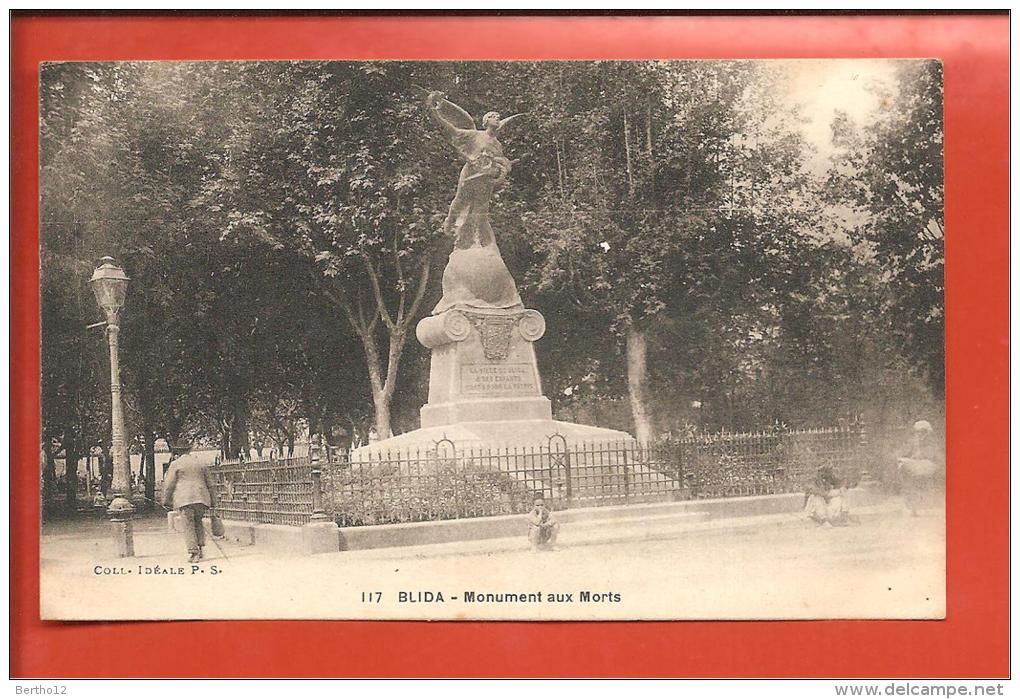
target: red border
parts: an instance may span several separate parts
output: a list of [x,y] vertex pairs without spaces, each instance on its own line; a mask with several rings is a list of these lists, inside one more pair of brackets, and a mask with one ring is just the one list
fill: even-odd
[[[17,677],[188,676],[622,676],[1001,677],[1009,674],[1008,278],[1009,19],[1003,16],[498,18],[380,17],[14,17],[12,28],[12,172],[11,493],[37,494],[38,362],[37,64],[44,60],[321,58],[534,59],[732,57],[937,57],[945,61],[948,439],[949,472],[948,615],[946,622],[642,623],[498,623],[234,622],[101,624],[42,623],[38,616],[38,503],[35,497],[12,498],[12,675]],[[138,654],[125,666],[121,649],[142,647],[174,651]]]

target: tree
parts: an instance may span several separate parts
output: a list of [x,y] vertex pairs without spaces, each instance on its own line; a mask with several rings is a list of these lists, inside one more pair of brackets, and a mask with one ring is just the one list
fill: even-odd
[[[41,132],[41,358],[42,440],[47,445],[54,439],[64,453],[67,507],[74,509],[77,496],[77,466],[79,458],[89,455],[90,446],[109,436],[109,364],[101,331],[85,329],[87,324],[102,317],[87,283],[98,256],[90,255],[98,222],[104,221],[106,213],[98,200],[96,182],[114,169],[109,156],[109,141],[92,139],[103,127],[103,89],[96,86],[113,73],[102,66],[85,73],[89,80],[69,80],[77,70],[66,64],[47,64],[44,69]],[[52,478],[52,469],[47,466],[47,478]]]
[[376,429],[382,437],[391,434],[391,402],[396,388],[401,359],[423,305],[430,278],[444,204],[432,173],[441,155],[438,143],[429,138],[411,87],[424,69],[418,64],[333,63],[275,64],[248,64],[238,78],[247,88],[257,75],[263,84],[294,86],[291,90],[266,90],[250,94],[250,119],[232,135],[235,159],[225,162],[219,178],[210,184],[205,201],[225,211],[224,240],[258,240],[276,250],[286,250],[307,259],[321,295],[332,302],[360,341],[374,404]]
[[[811,246],[808,233],[811,218],[801,164],[804,148],[790,120],[770,96],[771,75],[766,69],[743,63],[589,63],[550,75],[546,89],[553,107],[543,114],[554,159],[537,213],[528,220],[543,255],[528,283],[542,295],[567,294],[579,309],[597,309],[593,321],[607,323],[622,341],[635,433],[643,441],[655,436],[652,395],[682,376],[702,372],[702,384],[723,391],[711,399],[732,403],[733,373],[750,335],[759,334],[778,298],[791,293],[800,280],[794,272]],[[666,363],[658,369],[650,365],[652,349],[668,345]]]
[[[142,446],[151,494],[155,439],[163,436],[171,446],[209,437],[218,438],[226,456],[238,455],[247,445],[252,412],[263,414],[279,399],[327,424],[348,413],[364,394],[351,372],[364,367],[351,359],[350,337],[338,331],[333,312],[312,282],[310,261],[259,240],[230,238],[231,220],[216,196],[218,189],[230,189],[231,169],[266,154],[241,142],[253,120],[245,99],[250,84],[236,79],[238,64],[52,64],[44,68],[42,129],[44,366],[53,380],[45,382],[43,400],[48,434],[61,435],[84,419],[61,413],[67,391],[82,391],[97,398],[74,399],[73,405],[94,406],[98,416],[108,415],[108,382],[90,374],[72,387],[74,349],[61,351],[98,314],[86,282],[98,256],[113,253],[133,278],[121,319],[123,380],[129,427]],[[108,361],[96,330],[84,355],[102,371]],[[210,93],[222,89],[224,99],[208,100]],[[93,428],[88,444],[99,437]]]
[[901,352],[922,370],[936,396],[944,395],[944,258],[943,121],[942,68],[938,61],[907,61],[897,64],[895,85],[875,87],[881,93],[883,109],[875,123],[866,129],[858,128],[844,115],[833,124],[834,141],[845,151],[830,175],[832,199],[849,204],[862,214],[851,232],[884,273],[889,292],[884,305]]
[[[123,381],[128,414],[139,416],[134,431],[141,432],[148,477],[148,497],[153,497],[155,433],[164,421],[164,408],[180,408],[166,421],[174,423],[191,410],[177,404],[189,397],[183,377],[189,376],[191,367],[161,362],[167,351],[166,328],[186,328],[187,320],[173,314],[178,307],[174,293],[189,288],[173,286],[181,280],[168,271],[168,266],[185,262],[179,234],[186,226],[187,187],[195,188],[194,158],[184,157],[189,145],[179,119],[166,118],[180,90],[159,91],[160,82],[152,78],[157,64],[48,64],[43,70],[42,177],[42,249],[54,257],[43,261],[43,297],[56,299],[61,293],[83,298],[75,317],[43,324],[45,333],[79,327],[100,316],[87,285],[88,276],[101,255],[113,254],[133,278],[126,305],[121,315]],[[108,372],[108,359],[98,330],[93,341],[85,354]],[[66,366],[67,358],[57,354],[57,344],[43,343],[44,362]],[[91,390],[108,394],[109,379],[96,378]],[[63,276],[51,273],[60,268],[59,258],[75,273]],[[172,366],[183,370],[171,377],[164,372]],[[44,300],[44,315],[54,305]],[[54,404],[44,396],[44,405]]]

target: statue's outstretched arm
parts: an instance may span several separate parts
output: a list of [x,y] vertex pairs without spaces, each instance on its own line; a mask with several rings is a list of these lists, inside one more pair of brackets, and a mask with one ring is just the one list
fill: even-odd
[[451,144],[455,144],[455,140],[458,133],[458,129],[448,122],[440,115],[434,111],[430,111],[430,114],[434,122],[438,125],[444,136]]
[[438,91],[430,91],[425,98],[425,103],[429,114],[433,121],[440,127],[447,139],[452,142],[457,134],[463,131],[475,129],[474,121],[466,111],[444,98],[442,93]]
[[519,117],[524,116],[528,113],[518,113],[500,120],[497,130],[500,130],[510,122]]

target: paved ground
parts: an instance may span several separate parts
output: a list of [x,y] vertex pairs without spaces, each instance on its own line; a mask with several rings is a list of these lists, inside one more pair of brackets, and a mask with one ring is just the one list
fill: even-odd
[[[714,521],[668,534],[668,538],[585,545],[571,542],[568,529],[558,550],[540,553],[495,542],[476,542],[295,557],[272,557],[252,547],[229,546],[224,554],[209,546],[210,557],[194,570],[188,565],[180,536],[167,534],[162,518],[140,522],[136,534],[137,557],[127,562],[112,557],[105,524],[101,520],[74,527],[66,523],[49,527],[42,538],[42,607],[45,618],[100,618],[112,605],[94,603],[116,597],[122,618],[425,618],[437,619],[752,618],[940,618],[945,608],[944,519],[939,512],[908,518],[892,506],[863,511],[854,527],[822,529],[793,514]],[[500,594],[541,593],[541,601],[467,602],[465,592]],[[599,602],[584,599],[585,591],[599,594]]]

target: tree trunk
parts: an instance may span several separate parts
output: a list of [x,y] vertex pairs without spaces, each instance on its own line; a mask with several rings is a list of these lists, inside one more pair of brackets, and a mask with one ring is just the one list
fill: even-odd
[[377,390],[373,389],[373,400],[375,411],[375,425],[376,431],[380,440],[389,438],[392,435],[391,430],[391,396],[386,390]]
[[55,461],[52,450],[52,442],[48,436],[44,438],[42,447],[43,455],[42,471],[43,483],[43,508],[52,507],[55,496],[54,487],[56,482]]
[[100,446],[101,452],[99,464],[100,478],[100,490],[104,497],[108,497],[110,488],[113,480],[113,473],[112,452],[104,445]]
[[378,351],[374,344],[374,340],[362,338],[365,347],[375,412],[375,428],[379,440],[391,437],[391,418],[390,405],[391,391],[387,390],[387,382],[383,380],[381,361]]
[[242,405],[236,405],[233,412],[230,429],[230,448],[232,452],[231,456],[235,458],[243,457],[247,462],[249,455],[249,443],[246,416]]
[[[399,365],[406,340],[428,286],[431,264],[431,255],[422,260],[413,297],[409,299],[408,288],[404,286],[404,273],[399,254],[394,247],[395,265],[401,284],[397,313],[392,316],[387,308],[379,283],[377,268],[369,257],[365,255],[365,263],[375,302],[375,311],[368,317],[364,314],[360,299],[354,304],[333,294],[328,295],[342,309],[362,342],[365,351],[375,410],[375,427],[379,440],[392,436],[390,403],[395,390]],[[381,319],[387,332],[389,342],[386,368],[384,372],[375,334],[376,323]]]
[[220,458],[225,461],[233,458],[233,453],[231,441],[230,426],[230,422],[228,418],[221,414],[216,419],[220,440]]
[[155,480],[156,476],[155,453],[155,448],[156,434],[150,429],[145,429],[144,434],[144,439],[143,462],[142,471],[145,479],[144,492],[148,504],[154,505],[155,501]]
[[629,396],[635,428],[635,436],[639,442],[648,443],[653,439],[654,434],[651,416],[647,401],[647,349],[644,331],[637,328],[632,324],[627,330],[626,339],[626,353]]
[[65,503],[66,509],[70,512],[75,512],[77,505],[77,468],[79,455],[74,445],[76,436],[64,440],[65,460]]
[[308,435],[310,442],[314,440],[314,435],[320,435],[327,438],[327,431],[321,423],[319,415],[312,410],[307,419]]

